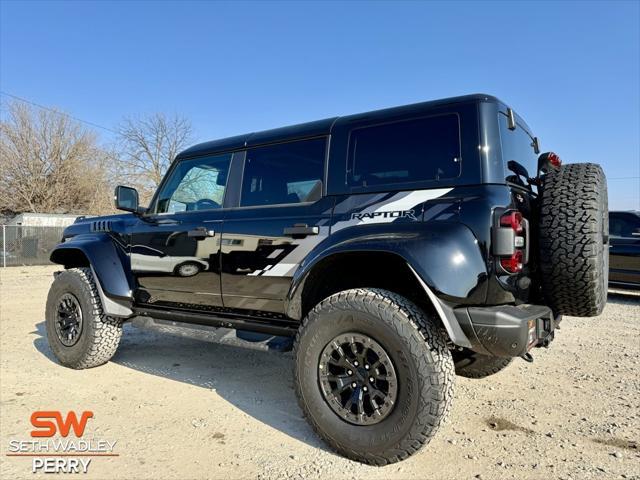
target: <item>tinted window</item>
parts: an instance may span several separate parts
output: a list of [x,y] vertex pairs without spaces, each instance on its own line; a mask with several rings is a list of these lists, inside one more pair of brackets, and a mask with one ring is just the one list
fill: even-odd
[[349,145],[349,160],[347,176],[347,183],[355,188],[398,183],[448,179],[459,177],[461,164],[459,123],[457,115],[449,114],[357,129],[351,133]]
[[629,237],[640,238],[640,216],[632,214],[609,214],[609,231],[611,236],[622,237]]
[[518,163],[526,169],[529,177],[535,177],[537,174],[537,165],[538,157],[534,150],[533,139],[520,124],[516,124],[515,130],[509,130],[508,125],[508,117],[500,112],[499,117],[500,133],[502,145],[502,152],[504,165],[508,175],[514,175],[514,172],[508,169],[508,161],[514,161]]
[[227,176],[231,159],[231,154],[218,155],[180,161],[163,187],[158,197],[158,204],[157,213],[174,213],[184,211],[195,211],[221,208],[223,201]]
[[324,166],[326,139],[321,138],[255,148],[247,151],[242,185],[241,206],[254,206],[297,203],[317,200],[321,195]]

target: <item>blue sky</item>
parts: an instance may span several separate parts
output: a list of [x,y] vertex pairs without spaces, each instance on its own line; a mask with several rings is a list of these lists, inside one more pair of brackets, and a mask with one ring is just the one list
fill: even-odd
[[[161,111],[181,113],[192,120],[198,141],[304,121],[473,92],[491,93],[503,99],[524,117],[541,140],[543,149],[557,151],[565,162],[601,162],[608,176],[611,209],[640,208],[640,1],[577,2],[431,2],[355,3],[264,2],[254,3],[178,2],[17,2],[0,0],[0,90],[49,106],[55,106],[75,116],[112,129],[125,116]],[[104,142],[111,140],[111,132],[101,131]]]

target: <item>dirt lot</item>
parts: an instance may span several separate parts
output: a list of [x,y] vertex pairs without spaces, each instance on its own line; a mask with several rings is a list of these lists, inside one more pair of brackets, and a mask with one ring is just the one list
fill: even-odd
[[382,468],[368,467],[342,458],[327,450],[304,421],[293,396],[290,355],[247,349],[169,335],[129,326],[113,362],[93,370],[75,371],[61,367],[53,360],[44,335],[44,306],[54,267],[15,268],[0,270],[0,399],[1,403],[0,446],[1,478],[32,478],[30,458],[7,457],[10,439],[30,440],[30,414],[36,410],[92,410],[95,417],[88,422],[85,437],[115,441],[117,457],[93,457],[87,478],[296,478],[300,477],[389,479],[394,478],[640,478],[640,376],[640,296],[613,294],[602,317],[591,319],[566,318],[551,350],[535,350],[533,365],[520,360],[493,378],[478,381],[457,378],[456,399],[450,420],[430,445],[417,455],[401,463]]

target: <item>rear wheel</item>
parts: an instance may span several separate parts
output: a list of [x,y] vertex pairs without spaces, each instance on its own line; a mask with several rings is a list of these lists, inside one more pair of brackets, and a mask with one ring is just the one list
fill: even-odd
[[351,459],[370,464],[383,465],[404,459],[416,452],[432,438],[450,410],[453,396],[454,366],[445,339],[436,325],[410,301],[389,291],[377,289],[352,289],[335,294],[318,304],[305,319],[295,341],[295,384],[298,400],[307,419],[319,435],[337,452]]
[[112,357],[117,349],[122,333],[122,321],[104,315],[98,291],[90,268],[77,268],[63,271],[57,275],[49,291],[46,308],[46,329],[49,345],[56,358],[65,366],[76,369],[86,369],[104,364]]
[[452,355],[454,361],[456,374],[463,377],[478,379],[484,378],[498,373],[503,370],[512,363],[513,358],[508,358],[485,355],[470,351],[466,349],[462,351],[454,351]]
[[606,178],[601,167],[595,164],[581,163],[564,165],[558,170],[544,175],[540,214],[540,264],[544,296],[555,313],[583,317],[600,315],[606,303],[608,279],[608,214]]

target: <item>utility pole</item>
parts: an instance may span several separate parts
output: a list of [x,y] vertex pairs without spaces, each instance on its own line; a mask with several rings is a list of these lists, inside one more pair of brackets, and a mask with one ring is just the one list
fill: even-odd
[[3,251],[3,268],[6,268],[6,255],[7,257],[6,250],[6,225],[2,224],[2,231]]

